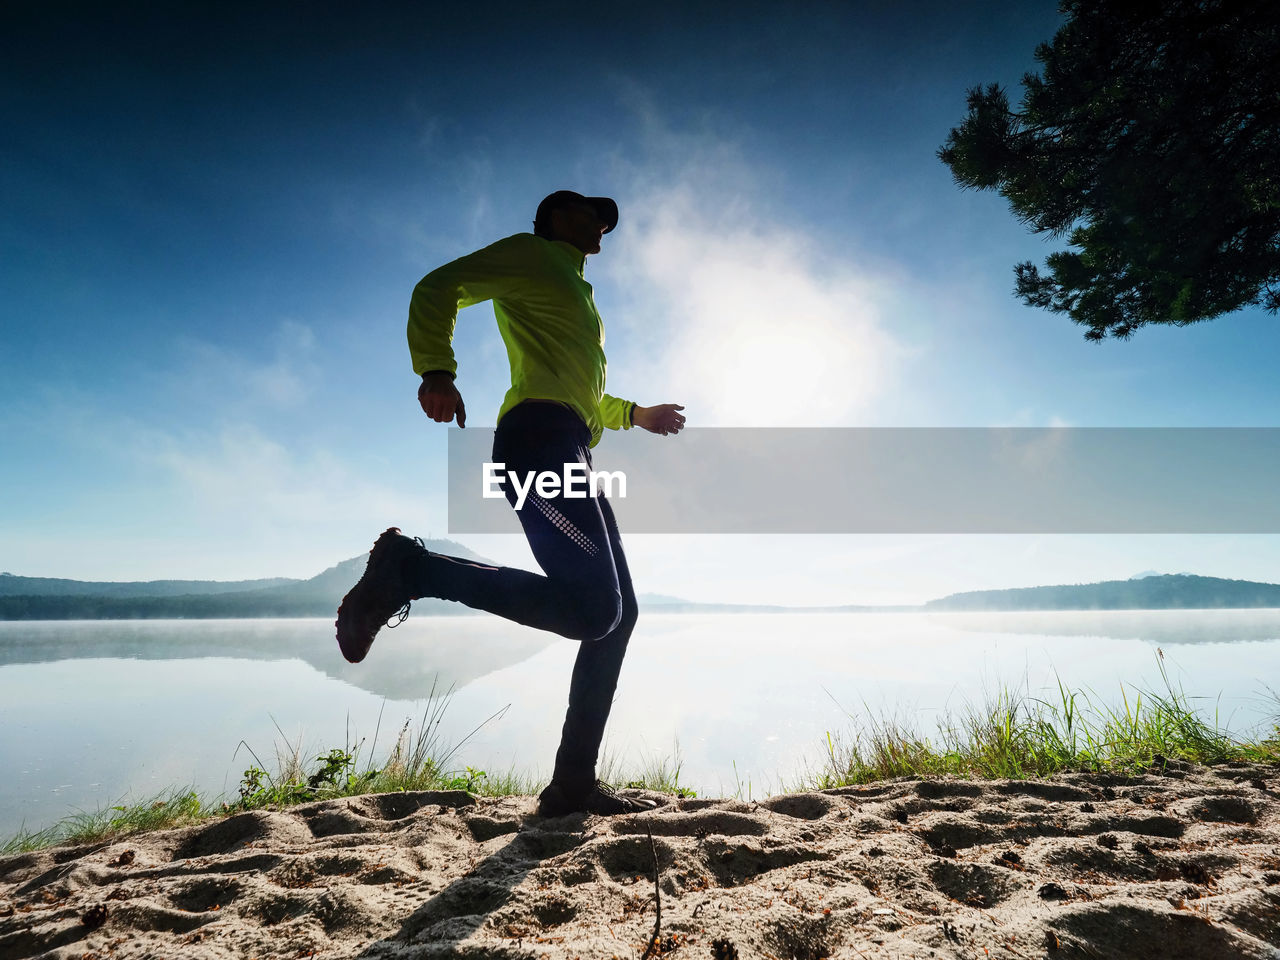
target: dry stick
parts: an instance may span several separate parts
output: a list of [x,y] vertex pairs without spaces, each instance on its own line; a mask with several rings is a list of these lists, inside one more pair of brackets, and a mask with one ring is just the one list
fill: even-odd
[[652,936],[641,960],[647,960],[658,946],[660,934],[661,916],[661,901],[659,881],[659,869],[656,848],[652,835],[651,827],[646,825],[654,866],[655,898],[655,924]]

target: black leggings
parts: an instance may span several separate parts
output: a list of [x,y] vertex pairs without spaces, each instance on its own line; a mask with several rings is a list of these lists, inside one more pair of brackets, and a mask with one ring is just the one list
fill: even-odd
[[[637,604],[613,511],[605,497],[541,498],[531,488],[518,516],[532,550],[546,576],[514,568],[489,566],[433,553],[423,561],[415,585],[422,595],[458,601],[519,623],[582,641],[572,674],[568,709],[554,771],[555,780],[577,783],[594,780],[599,747],[629,639],[637,618]],[[522,476],[547,470],[562,476],[565,463],[578,463],[591,470],[590,432],[579,416],[565,406],[543,402],[524,402],[511,409],[501,420],[495,433],[493,459]],[[508,500],[515,506],[516,493],[510,481],[504,484]]]

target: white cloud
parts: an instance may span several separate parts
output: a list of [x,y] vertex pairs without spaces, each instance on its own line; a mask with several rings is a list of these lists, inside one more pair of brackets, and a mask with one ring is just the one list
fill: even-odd
[[[130,394],[104,398],[64,384],[32,398],[23,411],[23,435],[57,437],[57,452],[68,478],[57,496],[30,498],[26,515],[12,518],[3,544],[9,569],[88,579],[305,577],[367,549],[379,532],[392,524],[412,527],[426,516],[443,514],[443,497],[427,466],[444,455],[434,448],[409,450],[402,469],[384,477],[376,457],[356,456],[342,438],[351,434],[351,424],[331,422],[336,402],[320,375],[314,335],[302,324],[285,322],[265,332],[261,358],[198,340],[175,345],[172,365],[134,377]],[[77,539],[74,558],[50,539],[49,531]]]
[[315,334],[309,326],[293,320],[285,320],[278,323],[264,338],[270,346],[269,359],[256,359],[242,352],[233,351],[204,340],[186,339],[176,344],[174,365],[161,374],[161,383],[158,388],[180,402],[209,407],[210,411],[222,416],[244,415],[250,411],[298,409],[312,396],[320,379]]
[[769,204],[769,171],[752,168],[729,139],[710,134],[679,135],[666,129],[642,104],[638,107],[647,128],[645,154],[640,160],[617,159],[615,177],[625,212],[604,269],[626,298],[624,310],[605,318],[608,328],[623,326],[629,345],[624,381],[645,384],[641,402],[683,401],[691,426],[829,426],[859,423],[895,375],[906,350],[886,329],[880,308],[905,272],[894,266],[835,255],[801,225],[787,222]]
[[410,506],[404,498],[358,474],[329,450],[298,445],[290,446],[270,437],[254,424],[239,423],[182,435],[155,432],[147,440],[135,435],[135,450],[178,485],[191,500],[193,525],[211,535],[232,525],[254,540],[263,537],[311,536],[309,530],[318,524],[340,523],[347,517],[383,518],[388,522]]
[[[177,432],[136,424],[117,423],[100,431],[99,439],[152,475],[148,492],[121,503],[121,509],[136,513],[135,522],[114,534],[124,540],[163,534],[168,576],[230,578],[261,576],[310,576],[340,560],[367,550],[378,532],[392,525],[411,526],[424,511],[426,491],[407,491],[377,481],[330,449],[272,438],[257,424],[238,422],[209,428]],[[126,541],[103,547],[118,550],[112,565],[119,571],[137,560]],[[155,570],[130,575],[149,577],[159,575]]]

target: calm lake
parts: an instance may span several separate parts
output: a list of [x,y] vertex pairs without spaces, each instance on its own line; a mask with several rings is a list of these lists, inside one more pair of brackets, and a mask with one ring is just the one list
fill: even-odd
[[[281,733],[312,756],[360,739],[381,759],[404,723],[421,720],[431,686],[454,689],[438,733],[447,745],[482,727],[455,755],[451,767],[550,774],[577,644],[483,616],[422,616],[381,634],[366,662],[353,666],[340,659],[330,620],[0,622],[0,840],[71,813],[144,798],[170,787],[190,785],[207,794],[234,796],[242,772],[254,762],[243,741],[272,769]],[[626,771],[680,749],[683,782],[703,794],[766,797],[822,765],[826,733],[850,732],[859,716],[892,716],[928,733],[946,712],[958,713],[1001,685],[1057,702],[1057,679],[1113,705],[1136,689],[1163,691],[1157,649],[1171,678],[1206,715],[1240,736],[1268,728],[1280,708],[1269,688],[1280,691],[1280,610],[1031,613],[643,614],[629,650],[604,745]]]

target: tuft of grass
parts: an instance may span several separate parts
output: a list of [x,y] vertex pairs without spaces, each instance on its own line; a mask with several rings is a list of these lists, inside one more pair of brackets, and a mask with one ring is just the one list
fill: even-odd
[[193,823],[218,813],[217,807],[208,805],[193,789],[170,790],[135,803],[110,806],[93,812],[79,811],[40,831],[21,831],[0,847],[0,854],[13,854],[55,845],[80,845],[106,841],[136,833]]
[[433,683],[423,714],[415,727],[411,720],[406,720],[382,765],[375,767],[373,759],[381,726],[381,714],[365,760],[364,739],[352,743],[349,727],[344,747],[334,748],[308,761],[300,739],[291,744],[282,732],[276,747],[276,774],[269,773],[252,749],[241,741],[256,763],[245,771],[237,801],[223,804],[228,811],[279,807],[304,802],[373,793],[452,789],[459,789],[482,795],[504,795],[528,785],[526,780],[512,772],[491,778],[487,772],[467,766],[457,771],[450,766],[459,750],[483,727],[506,714],[507,706],[493,714],[457,742],[446,746],[440,738],[440,726],[453,694],[452,687],[441,695]]
[[455,744],[445,744],[439,735],[442,719],[452,697],[452,688],[440,695],[433,684],[423,714],[416,726],[406,720],[383,763],[375,767],[373,759],[381,726],[381,715],[366,757],[363,740],[352,742],[349,729],[344,745],[313,756],[304,749],[300,737],[292,744],[277,725],[280,738],[275,745],[275,763],[268,766],[246,742],[240,742],[254,762],[245,770],[236,796],[208,801],[189,788],[169,791],[133,804],[112,806],[95,812],[77,812],[39,831],[23,830],[0,847],[0,854],[17,853],[50,846],[102,842],[145,831],[181,826],[219,816],[259,809],[278,809],[301,803],[378,792],[460,789],[487,796],[524,795],[537,783],[512,771],[494,777],[468,766],[460,770],[451,767],[456,754],[482,727],[505,714],[505,707],[485,720]]
[[608,782],[614,779],[625,784],[626,788],[645,789],[672,795],[681,798],[695,798],[697,794],[695,790],[680,784],[680,776],[683,765],[683,760],[677,740],[674,744],[672,756],[651,756],[644,761],[640,770],[627,775],[613,774],[612,770],[614,763],[608,762],[604,767],[606,774],[601,777]]
[[[736,766],[736,760],[732,762],[735,778],[735,790],[734,795],[735,799],[742,800],[743,788],[742,781]],[[746,798],[747,802],[752,802],[753,798],[752,791],[752,782],[749,777],[746,786]]]
[[1215,721],[1206,721],[1194,710],[1182,687],[1174,688],[1165,668],[1162,650],[1157,652],[1164,692],[1139,691],[1122,685],[1120,706],[1101,705],[1085,692],[1068,690],[1058,678],[1058,700],[1049,701],[1001,689],[979,706],[969,706],[958,716],[946,716],[933,736],[922,735],[914,726],[892,719],[871,719],[846,735],[827,735],[827,764],[807,786],[820,789],[902,777],[933,777],[951,774],[962,777],[1024,779],[1049,776],[1064,771],[1105,772],[1136,772],[1162,766],[1170,759],[1208,765],[1237,761],[1280,763],[1280,722],[1276,723],[1273,737],[1257,740],[1235,739]]

